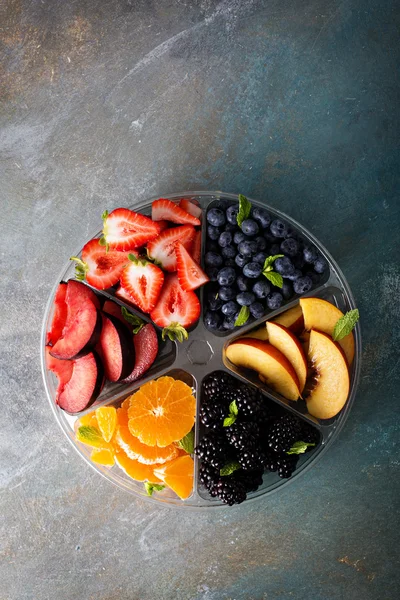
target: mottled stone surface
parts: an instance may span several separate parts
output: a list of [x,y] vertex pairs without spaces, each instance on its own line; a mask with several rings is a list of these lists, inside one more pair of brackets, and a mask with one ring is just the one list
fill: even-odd
[[[110,0],[52,1],[4,0],[1,7],[1,218],[2,222],[1,277],[1,535],[0,600],[148,600],[212,600],[311,599],[394,600],[399,598],[399,474],[398,373],[400,268],[399,263],[399,8],[395,0],[275,0],[209,0],[186,2],[175,0]],[[39,331],[48,294],[67,258],[99,227],[102,210],[140,202],[154,195],[186,189],[220,189],[260,198],[292,215],[318,236],[339,262],[353,290],[361,313],[364,348],[362,379],[356,403],[338,441],[312,470],[281,492],[238,508],[190,513],[150,505],[116,489],[85,466],[56,425],[46,400],[39,365]]]

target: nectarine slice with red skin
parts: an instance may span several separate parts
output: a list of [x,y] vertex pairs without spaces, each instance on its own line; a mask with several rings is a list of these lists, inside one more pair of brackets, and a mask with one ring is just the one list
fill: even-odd
[[257,339],[263,341],[267,341],[268,339],[268,332],[265,324],[250,333],[246,333],[246,337],[248,338]]
[[248,368],[254,370],[263,376],[270,386],[287,399],[296,401],[300,396],[299,383],[295,370],[286,357],[272,345],[264,341],[250,338],[243,338],[229,345],[226,351],[226,357],[236,366]]
[[345,404],[348,397],[350,386],[350,381],[348,365],[343,351],[337,343],[333,342],[329,335],[311,329],[309,344],[309,352],[308,357],[314,369],[315,373],[316,383],[306,400],[308,412],[313,416],[319,419],[328,419],[333,417],[338,414]]
[[[304,298],[300,299],[300,305],[304,318],[304,325],[306,330],[316,330],[326,334],[332,337],[335,326],[337,322],[343,315],[342,311],[328,301],[318,298],[313,297],[309,298]],[[351,365],[354,357],[354,337],[352,332],[337,342],[341,347],[345,353],[348,364]]]
[[272,322],[282,325],[287,328],[296,335],[301,333],[304,328],[304,321],[302,309],[298,304],[292,308],[282,313],[272,320]]
[[266,327],[270,344],[279,350],[289,361],[293,367],[297,375],[299,382],[299,389],[302,393],[306,382],[307,372],[307,359],[301,343],[289,329],[277,323],[271,322],[267,322]]

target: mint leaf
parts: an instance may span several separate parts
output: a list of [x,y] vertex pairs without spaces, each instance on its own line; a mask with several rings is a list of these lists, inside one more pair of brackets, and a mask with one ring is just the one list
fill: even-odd
[[144,485],[146,491],[148,495],[148,496],[152,496],[153,492],[156,491],[162,491],[165,487],[165,485],[158,484],[154,483],[145,482]]
[[282,276],[274,271],[264,271],[263,274],[274,286],[281,288],[283,287],[283,280]]
[[226,417],[223,422],[223,427],[229,427],[234,424],[236,420],[236,416],[232,415],[227,417]]
[[230,403],[229,408],[229,412],[228,417],[225,418],[223,422],[223,427],[229,427],[234,424],[238,415],[238,408],[235,400]]
[[336,341],[343,339],[346,336],[353,330],[356,324],[359,319],[359,309],[353,309],[344,314],[337,322],[334,328],[333,333],[333,340]]
[[221,469],[220,470],[220,476],[228,476],[230,475],[237,470],[241,468],[239,463],[235,461],[228,463]]
[[121,311],[122,315],[127,322],[133,327],[133,334],[136,334],[144,327],[145,323],[141,318],[134,314],[128,311],[125,307],[121,307]]
[[243,221],[249,217],[251,209],[251,204],[248,200],[244,195],[240,194],[239,197],[239,211],[237,217],[237,222],[239,226],[240,227]]
[[234,324],[236,326],[240,326],[244,325],[247,321],[250,315],[250,311],[248,306],[242,306],[239,313],[237,318]]
[[239,415],[238,414],[238,408],[236,402],[236,400],[234,400],[230,403],[229,408],[229,413],[230,413],[235,416]]
[[182,449],[188,454],[193,454],[194,450],[194,432],[192,429],[190,432],[179,441],[177,443],[178,447]]
[[305,453],[308,447],[312,447],[315,446],[315,443],[309,443],[301,441],[296,441],[293,445],[290,449],[290,450],[285,453],[289,455],[296,454],[300,454]]
[[273,270],[273,266],[272,266],[275,260],[278,258],[284,257],[284,255],[279,254],[277,255],[271,255],[266,258],[264,264],[263,268],[263,272],[266,271],[271,271]]
[[96,427],[90,426],[80,426],[77,431],[76,438],[77,436],[77,440],[90,445],[94,444],[95,445],[104,442],[104,440],[100,432]]

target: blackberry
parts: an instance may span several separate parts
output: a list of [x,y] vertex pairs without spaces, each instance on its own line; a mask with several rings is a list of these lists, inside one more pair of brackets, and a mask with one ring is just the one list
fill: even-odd
[[301,431],[299,441],[303,441],[307,443],[314,443],[315,446],[309,447],[306,451],[311,451],[316,445],[317,446],[320,440],[320,435],[318,431],[313,427],[305,423],[303,423]]
[[232,477],[221,477],[217,484],[216,484],[212,490],[212,495],[217,496],[222,502],[231,506],[234,504],[239,504],[243,502],[246,498],[246,491],[245,486],[241,482],[237,480]]
[[260,446],[255,445],[255,446],[238,451],[237,459],[241,467],[245,470],[254,470],[261,469],[264,465],[266,457]]
[[200,411],[200,420],[203,425],[208,428],[214,429],[218,429],[222,427],[222,424],[227,412],[224,405],[218,403],[218,398],[216,404],[215,400],[210,399],[208,402],[203,402]]
[[199,475],[200,481],[205,487],[209,491],[211,490],[220,478],[219,470],[213,467],[206,463],[202,463],[199,470]]
[[230,381],[230,376],[220,370],[209,375],[205,380],[202,387],[203,393],[205,398],[211,398],[218,397],[222,398],[222,395]]
[[225,436],[222,432],[212,431],[205,435],[196,447],[194,451],[197,456],[203,461],[218,469],[222,468],[227,461],[228,463],[229,447]]
[[236,394],[235,398],[237,407],[239,412],[239,416],[245,418],[252,417],[256,418],[256,416],[259,410],[261,397],[259,393],[256,389],[249,386],[241,386],[239,389],[235,390]]
[[255,491],[262,485],[263,481],[263,475],[264,469],[251,470],[247,470],[239,469],[233,473],[233,478],[243,484],[247,493]]
[[298,418],[291,414],[285,414],[272,423],[268,430],[266,438],[266,442],[268,449],[278,453],[281,452],[287,452],[295,442],[299,440],[301,429],[301,422]]
[[236,422],[226,429],[226,436],[230,445],[239,450],[243,450],[253,448],[259,443],[260,430],[257,423],[249,422]]
[[270,451],[265,458],[264,465],[266,469],[270,471],[277,472],[279,477],[284,478],[289,478],[295,470],[296,468],[299,457],[298,455],[277,454]]

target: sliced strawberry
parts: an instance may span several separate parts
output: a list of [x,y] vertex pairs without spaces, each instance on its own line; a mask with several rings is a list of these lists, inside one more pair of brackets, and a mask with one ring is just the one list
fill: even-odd
[[157,304],[151,313],[150,316],[154,323],[160,327],[164,327],[163,334],[163,340],[167,334],[172,340],[175,336],[180,342],[188,336],[185,328],[194,324],[198,319],[200,315],[200,303],[195,293],[191,291],[183,291],[179,283],[177,274],[167,276]]
[[62,333],[63,328],[64,328],[67,316],[67,305],[65,300],[67,289],[67,285],[65,282],[61,282],[57,288],[54,300],[54,310],[53,317],[49,332],[47,334],[47,338],[46,343],[51,346],[58,340]]
[[101,305],[99,298],[93,290],[83,283],[79,281],[71,279],[67,283],[67,289],[66,300],[67,306],[73,297],[77,302],[81,299],[87,299],[91,300],[97,309],[100,309]]
[[152,217],[153,221],[167,220],[179,224],[190,224],[194,226],[200,225],[200,220],[196,217],[182,209],[173,202],[169,200],[160,198],[162,199],[157,200],[152,203]]
[[168,221],[164,220],[160,220],[160,221],[155,222],[159,228],[159,232],[160,232],[168,228],[169,226],[169,225]]
[[185,291],[190,291],[196,289],[210,280],[198,264],[193,259],[188,252],[180,242],[175,242],[175,250],[177,261],[177,274],[180,286]]
[[148,217],[125,208],[117,208],[108,215],[107,210],[103,215],[103,236],[110,249],[122,251],[128,251],[143,246],[149,241],[156,238],[160,231],[159,227]]
[[128,293],[133,300],[134,304],[143,312],[148,313],[153,309],[157,302],[164,280],[164,274],[162,270],[154,264],[142,259],[137,259],[131,256],[132,261],[123,271],[120,278],[121,287]]
[[135,363],[135,356],[134,347],[131,334],[126,326],[121,323],[116,317],[102,313],[102,328],[99,342],[97,347],[104,367],[106,379],[112,382],[118,381],[131,373]]
[[192,225],[184,225],[184,226],[172,228],[162,231],[158,237],[147,245],[147,252],[150,258],[154,259],[164,270],[171,272],[176,271],[176,259],[174,247],[176,241],[180,241],[188,251],[190,248],[196,231]]
[[73,414],[80,412],[86,408],[96,400],[102,389],[104,384],[104,370],[100,359],[96,352],[92,352],[82,357],[72,361],[73,366],[71,378],[69,380],[58,393],[57,402],[61,409]]
[[192,201],[189,200],[185,198],[182,198],[179,203],[179,207],[181,208],[188,213],[199,219],[201,218],[202,212],[201,208]]
[[116,289],[115,294],[115,296],[121,300],[129,304],[134,305],[134,301],[132,297],[129,292],[120,286]]
[[[74,296],[67,301],[68,311],[66,323],[61,336],[50,350],[51,356],[63,360],[71,359],[88,353],[97,344],[101,330],[101,313],[97,310],[92,301],[88,298],[78,298]],[[67,300],[68,298],[68,289],[67,291]]]
[[49,370],[53,372],[57,376],[58,380],[58,385],[56,393],[56,401],[57,403],[59,394],[63,391],[64,387],[68,382],[71,378],[73,370],[73,360],[61,360],[53,357],[50,353],[50,347],[46,345],[45,353],[46,351],[46,365]]
[[98,289],[106,289],[111,287],[116,284],[125,265],[129,263],[128,253],[109,249],[99,243],[99,239],[91,239],[83,248],[81,254],[82,258],[74,257],[70,259],[76,261],[76,278],[80,280],[86,280],[89,284]]
[[191,254],[194,261],[199,265],[200,265],[201,261],[201,231],[196,231],[191,250]]
[[128,383],[136,380],[144,374],[152,365],[157,357],[158,349],[158,338],[154,326],[151,324],[147,324],[133,337],[133,341],[135,349],[135,364],[132,373],[124,379],[124,383]]

